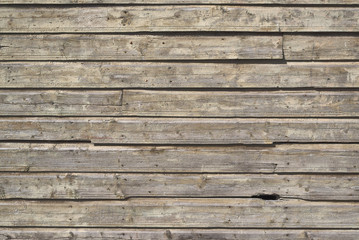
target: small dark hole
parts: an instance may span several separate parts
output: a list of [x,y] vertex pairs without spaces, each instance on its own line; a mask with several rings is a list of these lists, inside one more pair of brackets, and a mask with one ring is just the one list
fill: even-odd
[[251,196],[253,198],[258,198],[264,200],[279,200],[280,198],[281,197],[277,194],[259,194]]

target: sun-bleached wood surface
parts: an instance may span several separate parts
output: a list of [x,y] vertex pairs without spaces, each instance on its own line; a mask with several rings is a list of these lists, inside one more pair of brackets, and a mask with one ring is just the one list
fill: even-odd
[[359,1],[355,0],[147,0],[1,0],[0,8],[0,240],[51,239],[122,239],[135,240],[152,239],[181,240],[185,239],[230,240],[240,239],[257,240],[359,240],[359,92],[359,38],[358,33]]

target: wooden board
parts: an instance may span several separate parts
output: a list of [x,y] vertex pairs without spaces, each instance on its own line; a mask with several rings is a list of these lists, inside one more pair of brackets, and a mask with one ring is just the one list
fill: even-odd
[[359,92],[355,92],[347,91],[343,92],[305,91],[275,91],[271,92],[265,91],[256,92],[214,91],[160,91],[138,90],[124,90],[122,104],[122,115],[127,116],[156,116],[191,117],[350,117],[359,116]]
[[359,63],[331,63],[289,62],[285,64],[230,64],[208,63],[177,63],[125,62],[70,62],[3,62],[0,66],[0,88],[7,88],[337,88],[359,88]]
[[316,144],[312,145],[306,144],[285,144],[272,147],[218,146],[214,147],[178,146],[173,147],[115,146],[94,146],[90,144],[56,144],[0,143],[0,171],[5,172],[17,171],[34,172],[147,172],[156,172],[201,173],[287,173],[359,173],[359,144]]
[[351,91],[340,92],[296,91],[253,92],[213,91],[159,91],[137,90],[125,90],[122,97],[122,91],[83,91],[35,90],[31,91],[25,90],[0,90],[0,116],[147,116],[224,117],[355,117],[359,116],[359,93]]
[[73,91],[51,90],[32,91],[24,90],[9,91],[7,90],[0,90],[0,116],[12,115],[13,116],[24,116],[31,115],[36,116],[41,115],[52,116],[66,116],[70,115],[81,116],[89,116],[94,115],[103,116],[109,115],[116,116],[120,115],[121,107],[122,91]]
[[197,60],[234,59],[282,59],[282,36],[257,36],[253,35],[227,36],[193,36],[187,35],[175,36],[153,35],[82,35],[74,34],[72,35],[60,34],[54,35],[0,35],[0,60],[111,60]]
[[357,21],[359,17],[359,8],[325,8],[271,7],[249,6],[152,6],[98,7],[94,8],[82,7],[71,8],[65,7],[25,7],[8,7],[0,8],[0,14],[5,20],[0,22],[0,27],[3,33],[41,33],[50,32],[54,33],[63,32],[71,33],[78,32],[86,33],[93,32],[158,32],[212,31],[255,32],[359,32]]
[[286,60],[354,60],[359,60],[359,36],[318,36],[302,35],[284,35],[283,44],[284,55]]
[[359,204],[354,202],[311,202],[299,200],[266,201],[258,199],[241,199],[235,198],[213,199],[157,199],[145,198],[147,199],[132,199],[125,201],[82,201],[78,202],[64,201],[0,201],[0,226],[7,226],[70,227],[155,227],[165,228],[169,227],[206,228],[326,228],[345,229],[358,228],[359,216]]
[[359,119],[252,119],[234,118],[228,119],[206,118],[104,118],[3,118],[0,121],[0,140],[4,141],[15,140],[79,141],[89,141],[96,143],[147,144],[236,144],[240,143],[247,144],[269,144],[276,142],[359,142]]
[[310,5],[315,4],[325,4],[346,5],[359,4],[358,0],[119,0],[58,0],[2,0],[0,4],[235,4],[233,5],[240,4],[277,4],[281,5],[290,4],[306,4]]
[[359,230],[311,230],[307,229],[301,230],[292,230],[248,229],[126,229],[86,228],[0,228],[0,240],[25,239],[29,240],[50,239],[57,239],[70,240],[75,239],[80,240],[95,239],[93,240],[110,239],[137,240],[150,239],[166,240],[201,239],[214,240],[218,239],[225,240],[236,240],[240,239],[253,240],[308,240],[308,237],[315,239],[336,240],[339,238],[342,240],[357,240],[359,236]]
[[296,175],[222,174],[124,174],[76,173],[12,173],[0,173],[0,199],[113,199],[126,199],[136,197],[217,197],[223,198],[234,197],[250,197],[262,194],[276,194],[283,198],[311,200],[342,201],[359,201],[359,175]]

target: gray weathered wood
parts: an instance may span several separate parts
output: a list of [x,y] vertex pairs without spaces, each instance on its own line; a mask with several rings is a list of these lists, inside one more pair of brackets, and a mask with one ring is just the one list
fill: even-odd
[[0,66],[0,88],[7,88],[266,88],[297,88],[305,87],[328,88],[359,88],[359,63],[302,63],[290,62],[286,64],[241,64],[185,63],[118,62],[84,62],[80,63],[74,62],[69,63],[57,62],[3,62]]
[[51,172],[55,171],[70,172],[176,172],[180,173],[189,172],[228,173],[353,173],[359,173],[359,144],[317,144],[311,145],[303,144],[285,144],[272,147],[247,147],[243,146],[215,147],[183,147],[179,146],[173,147],[113,146],[94,146],[90,144],[56,144],[0,143],[0,171],[5,172],[18,171],[33,172]]
[[92,91],[26,90],[0,90],[0,116],[178,116],[207,117],[331,117],[354,117],[359,116],[359,93],[351,91],[339,92],[333,92],[303,91],[299,92],[287,91],[264,92],[202,91],[159,91],[137,90],[125,90],[121,99],[121,91]]
[[0,15],[4,20],[0,22],[0,28],[3,33],[13,33],[78,32],[139,32],[143,31],[158,32],[209,31],[280,32],[359,32],[358,22],[359,14],[359,8],[316,8],[241,6],[134,6],[112,7],[98,7],[94,8],[82,7],[71,8],[61,7],[8,7],[0,8]]
[[95,118],[60,118],[0,118],[0,140],[45,140],[50,141],[63,140],[90,141],[94,143],[150,144],[235,144],[239,143],[250,144],[270,144],[274,142],[359,142],[359,119],[258,119],[232,118],[228,119],[208,118]]
[[145,198],[147,199],[130,199],[126,201],[87,201],[83,202],[61,201],[0,201],[0,226],[17,226],[68,227],[72,226],[85,227],[153,227],[165,228],[169,227],[222,228],[332,228],[341,229],[358,228],[359,216],[359,204],[355,202],[311,202],[300,200],[265,201],[258,199],[240,199],[236,198],[216,199],[183,199],[179,198],[173,199]]
[[256,36],[252,35],[228,36],[190,36],[136,35],[99,35],[60,34],[56,35],[0,35],[0,60],[172,60],[241,59],[282,59],[282,36]]
[[359,36],[330,36],[322,35],[324,36],[290,35],[284,35],[283,44],[284,55],[286,60],[354,60],[359,60]]
[[200,117],[350,117],[359,116],[359,92],[345,91],[346,92],[300,91],[275,91],[271,92],[263,91],[258,92],[208,91],[160,91],[138,90],[124,90],[123,95],[122,108],[122,115],[126,116],[175,116],[179,117],[183,116]]
[[322,240],[357,240],[359,237],[359,230],[311,230],[307,229],[301,230],[287,230],[255,229],[251,230],[247,229],[121,229],[91,228],[34,228],[0,228],[0,240],[28,240],[51,239],[73,240],[74,239],[81,240],[94,239],[92,240],[112,239],[135,240],[153,239],[154,240],[182,240],[186,239],[227,240],[294,240],[292,239],[301,240],[315,239]]
[[20,90],[0,90],[0,115],[3,116],[9,115],[18,116],[26,116],[49,115],[63,116],[76,115],[74,116],[109,115],[116,116],[120,115],[121,109],[121,99],[122,91],[80,91],[40,90],[36,91]]
[[224,174],[128,174],[80,173],[0,173],[0,199],[107,199],[127,199],[133,197],[219,197],[223,198],[234,197],[249,197],[261,194],[277,194],[282,198],[291,198],[309,200],[326,200],[359,201],[359,175],[292,175]]
[[316,4],[338,4],[342,5],[359,4],[359,0],[2,0],[0,4],[284,4],[309,4],[307,5]]

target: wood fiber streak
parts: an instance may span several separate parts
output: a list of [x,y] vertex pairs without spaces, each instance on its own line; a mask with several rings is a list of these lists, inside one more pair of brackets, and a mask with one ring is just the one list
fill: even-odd
[[316,36],[284,35],[283,44],[284,55],[286,60],[330,60],[334,61],[339,60],[359,60],[359,36]]
[[0,116],[9,115],[18,116],[54,115],[59,116],[74,115],[78,116],[95,115],[109,115],[116,116],[120,115],[121,107],[121,101],[122,91],[76,91],[42,90],[35,91],[23,90],[19,91],[15,90],[10,91],[6,90],[0,90]]
[[352,92],[348,91],[342,92],[297,91],[253,92],[243,92],[203,91],[159,91],[137,90],[124,90],[123,94],[122,111],[122,115],[137,116],[159,116],[214,117],[350,117],[359,116],[359,92]]
[[54,239],[71,240],[75,239],[80,240],[95,239],[93,240],[112,239],[135,240],[151,239],[155,240],[166,240],[170,239],[175,240],[194,239],[219,240],[238,240],[242,239],[251,240],[308,240],[308,237],[315,239],[336,240],[339,238],[342,240],[357,240],[359,236],[359,231],[355,230],[310,230],[306,229],[302,230],[272,230],[268,229],[264,230],[258,229],[253,230],[243,229],[213,229],[209,230],[205,229],[127,229],[85,228],[81,229],[75,228],[66,228],[62,229],[50,228],[0,228],[0,240],[23,240]]
[[147,144],[236,144],[240,143],[247,144],[270,144],[274,142],[312,142],[359,142],[359,119],[256,119],[234,118],[229,119],[205,118],[93,118],[1,118],[0,123],[0,140],[4,141],[15,140],[82,141],[89,141],[96,143]]
[[278,145],[274,147],[249,147],[241,146],[223,147],[219,146],[213,147],[198,147],[192,146],[186,147],[176,146],[172,147],[114,146],[94,146],[90,144],[52,144],[0,143],[0,171],[5,172],[19,171],[28,172],[52,172],[57,171],[70,172],[164,172],[188,173],[193,172],[228,173],[355,173],[359,173],[359,144],[353,144],[317,144],[313,145],[291,144]]
[[359,63],[312,63],[308,62],[300,63],[290,62],[286,64],[229,64],[207,63],[164,63],[158,62],[154,63],[148,62],[103,62],[99,63],[93,62],[89,63],[83,62],[3,62],[0,66],[0,88],[7,88],[201,88],[328,88],[359,88]]
[[229,59],[282,59],[282,36],[260,36],[248,35],[226,36],[187,36],[183,35],[179,36],[139,35],[111,35],[65,34],[47,35],[42,34],[38,35],[0,35],[0,60],[105,60],[206,60]]
[[0,27],[3,33],[20,33],[69,32],[85,33],[92,32],[165,32],[204,31],[263,32],[359,32],[359,8],[334,8],[312,7],[308,8],[288,7],[232,6],[197,6],[141,6],[119,7],[96,7],[91,8],[85,7],[68,8],[60,7],[18,7],[14,8],[8,7],[0,8],[0,16],[5,20],[0,22]]
[[219,174],[132,174],[66,173],[13,173],[0,173],[0,199],[92,199],[125,199],[133,197],[217,197],[225,198],[232,197],[249,197],[261,194],[277,194],[282,198],[292,198],[310,200],[326,200],[359,201],[359,176],[355,175],[279,175]]
[[331,202],[311,202],[300,200],[265,201],[258,199],[240,199],[236,198],[216,199],[184,199],[180,198],[170,199],[147,198],[145,199],[132,199],[125,201],[87,201],[83,202],[61,201],[0,201],[0,226],[19,227],[27,226],[40,227],[154,227],[165,228],[169,227],[206,228],[323,228],[349,229],[358,227],[359,215],[359,203]]

